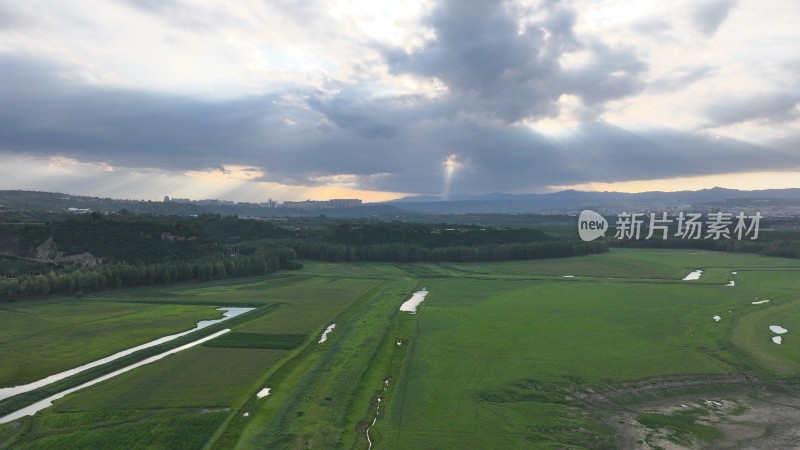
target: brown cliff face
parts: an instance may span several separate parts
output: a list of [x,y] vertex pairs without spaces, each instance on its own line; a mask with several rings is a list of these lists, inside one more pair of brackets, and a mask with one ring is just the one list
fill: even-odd
[[37,247],[35,251],[35,255],[36,259],[45,260],[52,260],[58,258],[60,254],[54,241],[51,236],[42,244]]
[[60,264],[74,264],[84,268],[89,267],[94,267],[102,263],[102,259],[95,257],[90,253],[86,252],[76,255],[66,255],[58,250],[56,243],[52,237],[47,239],[44,243],[37,247],[35,253],[36,259],[45,262],[50,262]]

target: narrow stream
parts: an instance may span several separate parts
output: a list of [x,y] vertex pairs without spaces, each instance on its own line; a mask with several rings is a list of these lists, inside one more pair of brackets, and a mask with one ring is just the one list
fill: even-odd
[[64,379],[71,376],[129,355],[141,350],[162,344],[168,342],[196,331],[251,311],[256,308],[230,307],[222,307],[216,309],[225,313],[221,319],[208,320],[204,320],[197,323],[196,327],[190,330],[176,334],[163,337],[147,343],[121,351],[109,356],[60,373],[55,374],[31,383],[12,387],[0,388],[0,401],[22,393],[28,392]]
[[0,424],[7,423],[25,416],[30,416],[52,405],[53,401],[60,399],[69,394],[109,379],[134,369],[159,360],[167,356],[184,350],[203,343],[222,335],[230,331],[230,329],[225,329],[218,332],[200,339],[157,355],[151,357],[118,370],[104,375],[77,386],[61,392],[12,413],[4,417],[0,418]]
[[373,420],[372,424],[368,427],[366,431],[366,435],[368,443],[368,450],[371,450],[372,444],[371,438],[370,438],[369,434],[369,430],[374,426],[377,421],[377,414],[378,416],[381,400],[379,396],[377,400],[376,412],[376,416]]

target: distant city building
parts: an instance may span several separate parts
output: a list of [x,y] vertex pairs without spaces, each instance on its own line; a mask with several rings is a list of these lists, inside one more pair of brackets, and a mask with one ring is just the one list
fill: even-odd
[[190,199],[186,198],[170,198],[169,196],[165,196],[164,198],[164,202],[183,203],[190,203],[191,201]]
[[276,208],[277,206],[277,202],[274,201],[270,198],[267,202],[263,202],[259,204],[260,206],[268,208]]
[[211,199],[202,199],[204,200],[199,200],[194,203],[196,203],[200,205],[235,205],[234,201],[225,200]]
[[294,202],[292,201],[284,201],[281,206],[285,208],[323,209],[326,208],[345,208],[359,206],[363,203],[361,199],[333,199],[325,201],[318,201],[310,200]]
[[213,199],[193,200],[186,198],[179,198],[164,196],[164,202],[179,203],[190,203],[199,205],[216,206],[224,205],[229,206],[233,205],[248,206],[268,208],[278,208],[279,206],[285,208],[319,209],[330,208],[346,208],[359,206],[363,204],[362,199],[333,199],[320,201],[314,200],[296,201],[285,201],[279,205],[277,202],[270,198],[267,202],[258,203],[238,202],[226,200]]
[[331,205],[329,207],[340,208],[354,207],[362,205],[362,200],[358,199],[332,199],[327,202]]

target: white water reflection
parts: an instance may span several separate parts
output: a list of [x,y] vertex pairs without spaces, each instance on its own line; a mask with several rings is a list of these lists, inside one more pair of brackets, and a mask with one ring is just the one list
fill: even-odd
[[402,304],[399,311],[409,312],[415,314],[417,308],[427,296],[428,292],[426,288],[423,289],[414,293],[411,298]]
[[327,339],[328,335],[336,326],[336,324],[330,324],[326,329],[321,336],[321,337],[318,343],[324,343]]
[[702,269],[697,269],[684,277],[683,280],[684,281],[698,280],[701,276],[703,271]]
[[60,399],[69,394],[109,379],[134,369],[159,360],[167,356],[206,342],[230,331],[230,329],[225,329],[203,338],[146,359],[89,381],[80,385],[61,392],[12,413],[4,417],[0,418],[0,424],[7,423],[25,416],[33,415],[37,412],[51,406],[53,401]]
[[270,395],[271,388],[267,388],[269,387],[261,389],[256,395],[258,399],[263,398],[269,395]]
[[165,343],[207,327],[224,321],[250,311],[256,308],[230,307],[222,307],[216,309],[225,313],[221,319],[208,320],[204,320],[197,323],[196,327],[190,330],[180,333],[163,337],[147,343],[121,351],[109,356],[60,373],[55,374],[31,383],[12,387],[0,388],[0,401],[22,393],[29,392],[42,387],[64,379],[92,368],[97,367],[118,359],[132,354],[138,351]]
[[376,424],[380,406],[381,400],[379,396],[377,400],[376,412],[376,416],[371,424],[367,429],[366,431],[366,435],[368,443],[368,450],[371,450],[373,444],[370,437],[369,432],[372,427]]

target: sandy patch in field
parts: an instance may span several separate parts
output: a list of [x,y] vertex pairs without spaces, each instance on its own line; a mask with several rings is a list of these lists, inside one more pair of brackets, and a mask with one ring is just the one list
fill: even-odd
[[712,316],[713,320],[717,321],[717,322],[721,320],[721,317],[718,315]]
[[751,303],[754,305],[756,305],[763,304],[771,301],[769,300],[762,300],[760,301],[755,301]]

